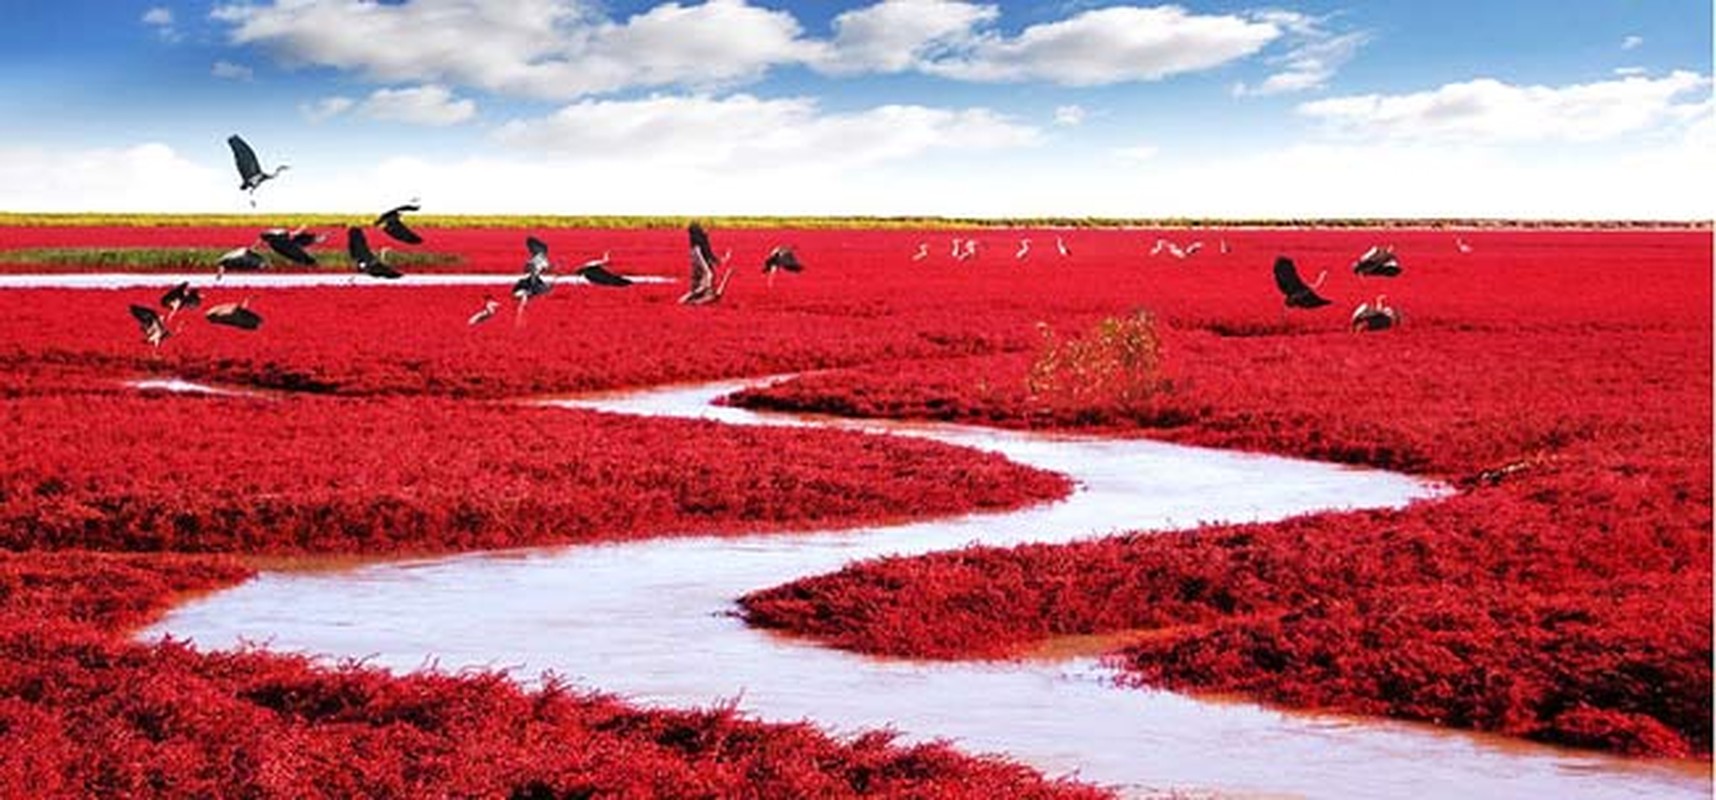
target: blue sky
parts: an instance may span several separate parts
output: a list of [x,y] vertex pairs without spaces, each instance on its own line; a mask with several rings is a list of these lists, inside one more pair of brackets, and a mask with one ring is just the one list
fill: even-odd
[[292,168],[256,193],[260,211],[363,211],[419,196],[427,210],[454,213],[880,214],[1282,217],[1292,216],[1712,217],[1705,184],[1716,172],[1710,3],[1669,0],[1375,2],[993,3],[923,0],[849,2],[490,0],[205,0],[201,2],[24,1],[10,5],[0,49],[0,210],[246,211],[224,138],[240,132],[269,164]]

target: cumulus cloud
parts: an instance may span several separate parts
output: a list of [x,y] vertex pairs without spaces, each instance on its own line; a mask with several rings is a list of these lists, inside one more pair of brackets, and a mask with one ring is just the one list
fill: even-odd
[[1258,14],[1258,20],[1275,25],[1284,32],[1283,41],[1287,46],[1284,53],[1270,57],[1268,62],[1280,68],[1257,85],[1238,84],[1235,88],[1236,95],[1268,95],[1297,92],[1320,88],[1370,39],[1368,33],[1352,31],[1338,33],[1329,29],[1324,19],[1288,11],[1269,11]]
[[511,121],[495,131],[497,141],[514,148],[582,159],[637,159],[715,168],[820,167],[867,164],[909,158],[933,149],[991,149],[1029,145],[1038,140],[1038,131],[985,109],[949,110],[910,105],[887,105],[856,112],[825,113],[809,98],[765,99],[739,94],[717,99],[705,96],[658,96],[640,100],[614,101],[585,100],[565,107],[547,118]]
[[313,123],[317,123],[330,119],[343,113],[355,106],[355,101],[350,98],[341,96],[331,96],[320,99],[313,103],[301,104],[299,110],[307,120]]
[[147,143],[129,147],[96,149],[14,148],[0,147],[0,208],[36,211],[198,211],[218,205],[218,199],[236,196],[237,177],[220,170],[188,161],[163,143]]
[[1197,15],[1176,6],[1140,7],[1119,6],[1086,11],[1060,21],[1029,26],[1013,38],[991,32],[980,35],[962,52],[931,60],[920,67],[927,73],[957,79],[988,82],[1044,80],[1071,86],[1087,86],[1160,79],[1172,75],[1212,68],[1254,54],[1280,35],[1280,29],[1270,22],[1229,15]]
[[833,74],[869,72],[893,73],[909,70],[974,45],[977,26],[993,22],[1000,16],[996,6],[949,0],[885,0],[870,6],[842,13],[833,20],[834,37],[817,55],[815,67]]
[[248,81],[254,79],[254,71],[250,67],[218,59],[211,67],[211,74],[215,77],[230,80]]
[[744,85],[778,66],[804,66],[832,75],[915,71],[968,82],[1044,81],[1081,86],[1152,80],[1218,66],[1253,55],[1269,43],[1289,34],[1303,41],[1273,86],[1319,82],[1358,42],[1323,32],[1312,19],[1289,13],[1198,14],[1177,6],[1117,6],[1081,11],[1063,19],[1031,25],[1013,35],[999,30],[1000,7],[960,0],[884,0],[836,15],[828,38],[809,37],[792,13],[754,5],[748,0],[709,0],[700,4],[662,3],[622,20],[606,18],[599,3],[570,0],[410,0],[385,4],[371,0],[273,0],[261,3],[224,3],[211,10],[211,18],[228,26],[229,42],[266,48],[286,63],[332,67],[357,72],[374,81],[434,83],[542,99],[568,99],[640,88],[683,86],[702,91]]
[[562,99],[635,87],[675,84],[714,86],[755,78],[773,64],[804,60],[812,48],[799,40],[800,26],[790,14],[752,6],[742,0],[715,0],[690,7],[668,2],[621,22],[607,21],[582,4],[552,0],[417,0],[385,5],[367,0],[283,0],[270,4],[226,4],[215,7],[210,16],[231,26],[229,37],[234,44],[264,46],[288,62],[355,70],[377,81],[449,83],[522,96]]
[[1676,71],[1662,77],[1627,76],[1612,80],[1562,86],[1517,86],[1489,78],[1445,85],[1433,90],[1397,95],[1368,94],[1332,98],[1300,104],[1298,113],[1323,122],[1333,133],[1360,138],[1471,142],[1596,141],[1642,131],[1694,117],[1708,102],[1710,78],[1686,71]]
[[376,119],[439,127],[467,121],[475,116],[477,108],[473,100],[456,98],[448,88],[436,84],[400,89],[381,89],[372,93],[360,106],[362,113]]
[[174,14],[170,8],[162,6],[148,8],[140,17],[140,21],[145,25],[155,30],[158,36],[167,41],[175,41],[179,40],[179,34],[175,26]]
[[1087,116],[1087,111],[1081,106],[1074,104],[1072,105],[1063,105],[1056,108],[1054,112],[1054,121],[1056,125],[1071,127],[1081,125]]
[[1637,48],[1644,43],[1644,39],[1636,35],[1629,35],[1623,38],[1621,45],[1621,50],[1632,50]]

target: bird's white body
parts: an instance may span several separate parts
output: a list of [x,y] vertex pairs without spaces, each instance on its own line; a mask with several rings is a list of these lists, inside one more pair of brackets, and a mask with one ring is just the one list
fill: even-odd
[[1028,256],[1030,249],[1031,240],[1028,238],[1021,239],[1019,247],[1014,256],[1016,260],[1022,260]]

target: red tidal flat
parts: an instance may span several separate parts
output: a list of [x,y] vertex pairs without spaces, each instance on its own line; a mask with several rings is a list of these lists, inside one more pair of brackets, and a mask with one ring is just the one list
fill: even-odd
[[394,553],[482,549],[663,535],[819,527],[886,518],[902,512],[939,515],[1061,497],[1069,488],[1061,477],[1019,467],[999,457],[931,443],[867,435],[621,417],[561,409],[416,398],[228,398],[128,392],[0,399],[0,418],[13,433],[0,441],[0,547],[15,550],[80,548],[113,551],[280,553]]
[[[1133,267],[1160,279],[1131,297],[1167,323],[1169,391],[1133,406],[1047,403],[1024,390],[1031,352],[832,372],[746,393],[741,404],[812,411],[973,420],[1016,425],[1100,425],[1191,442],[1310,456],[1413,471],[1454,481],[1461,495],[1397,512],[1322,515],[1285,524],[1130,537],[1092,544],[963,552],[873,563],[746,597],[749,620],[870,652],[939,657],[1006,656],[1056,634],[1139,633],[1115,659],[1142,683],[1197,690],[1235,691],[1286,704],[1400,716],[1630,752],[1664,755],[1708,754],[1711,746],[1711,506],[1710,237],[1692,234],[1489,234],[1471,257],[1415,255],[1431,233],[1398,241],[1407,274],[1391,283],[1331,275],[1331,293],[1356,300],[1382,290],[1405,311],[1406,327],[1377,336],[1341,332],[1342,313],[1282,315],[1255,261],[1243,273],[1218,260]],[[1282,252],[1316,254],[1343,238],[1352,254],[1366,239],[1334,234],[1280,234]]]
[[[1710,238],[1707,232],[1468,232],[1469,256],[1441,231],[712,231],[745,267],[720,306],[680,308],[678,284],[605,291],[565,286],[531,304],[521,327],[504,315],[469,329],[482,289],[407,287],[254,291],[265,325],[253,335],[209,326],[195,315],[155,353],[124,310],[159,291],[0,291],[0,391],[6,548],[0,582],[0,794],[496,796],[1085,796],[1014,767],[866,736],[839,743],[801,726],[756,725],[723,710],[645,713],[567,691],[526,692],[490,676],[394,676],[255,653],[205,655],[121,638],[180,594],[228,585],[246,573],[231,561],[183,552],[423,551],[680,531],[786,527],[1056,496],[1063,484],[946,449],[872,448],[863,437],[729,431],[692,423],[630,422],[488,400],[787,371],[826,370],[748,397],[746,402],[832,412],[1134,430],[1175,439],[1389,466],[1454,480],[1460,496],[1395,512],[1323,515],[1277,524],[879,562],[750,597],[752,619],[878,652],[994,656],[1064,633],[1153,632],[1119,655],[1142,683],[1243,692],[1277,702],[1406,716],[1640,753],[1710,750]],[[1050,401],[1024,391],[1043,323],[1064,339],[1142,306],[1162,320],[1171,390],[1140,404]],[[619,272],[683,277],[683,231],[553,231],[546,237],[563,264],[612,248]],[[250,230],[85,228],[0,230],[0,246],[237,246]],[[430,249],[464,255],[462,269],[513,273],[522,259],[522,230],[427,230]],[[1328,267],[1332,310],[1283,316],[1267,267],[1282,252],[1311,274]],[[148,375],[293,391],[260,399],[135,395],[115,383]],[[1403,329],[1369,337],[1344,332],[1346,308],[1381,291],[1406,314]],[[1408,271],[1395,281],[1360,282],[1344,265],[1377,240],[1393,243]],[[808,271],[766,284],[755,266],[774,243],[795,244]],[[1158,234],[1207,246],[1185,261],[1146,255]],[[945,256],[950,236],[979,238],[980,258],[959,264]],[[649,509],[617,509],[607,493],[645,492]],[[216,454],[235,451],[256,469],[222,469]],[[1010,258],[1021,235],[1034,238],[1031,259]],[[86,548],[152,552],[92,556]]]

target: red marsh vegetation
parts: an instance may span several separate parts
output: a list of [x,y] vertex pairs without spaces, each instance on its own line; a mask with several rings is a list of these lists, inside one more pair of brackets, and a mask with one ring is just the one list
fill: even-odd
[[[124,635],[185,593],[228,586],[249,572],[233,555],[317,552],[414,552],[704,530],[775,529],[1025,503],[1063,493],[1062,481],[957,450],[820,432],[737,432],[700,423],[628,420],[510,403],[526,396],[810,370],[810,375],[741,398],[750,405],[850,414],[1086,428],[1397,468],[1454,482],[1458,496],[1397,511],[1317,515],[1284,523],[876,562],[746,598],[750,619],[865,651],[953,658],[1006,656],[1060,634],[1156,632],[1113,656],[1140,684],[1240,693],[1284,704],[1395,715],[1633,752],[1698,755],[1710,751],[1710,238],[1707,232],[1467,232],[1468,255],[1445,230],[712,231],[743,268],[718,306],[678,307],[679,285],[555,289],[514,324],[510,305],[484,326],[465,325],[484,289],[413,287],[207,291],[211,303],[250,295],[265,324],[252,333],[210,326],[192,312],[157,351],[144,344],[126,305],[155,302],[159,289],[0,291],[0,465],[6,555],[0,563],[0,788],[48,794],[467,794],[527,797],[723,795],[1083,796],[1015,767],[867,736],[837,742],[802,726],[759,725],[725,710],[648,713],[559,687],[531,693],[490,675],[389,677],[359,665],[320,667],[292,657],[130,644]],[[681,230],[551,231],[546,237],[563,265],[613,249],[616,272],[684,277]],[[250,230],[85,228],[0,232],[0,247],[238,247]],[[426,231],[429,249],[462,255],[460,271],[517,271],[523,230]],[[1336,306],[1284,315],[1267,270],[1276,253],[1291,254]],[[153,375],[265,390],[260,399],[134,393],[119,382]],[[1346,332],[1346,312],[1381,291],[1405,314],[1402,328],[1368,336]],[[1356,279],[1345,266],[1372,243],[1394,243],[1407,271],[1391,281]],[[759,263],[774,244],[794,244],[807,271],[765,283]],[[1159,235],[1206,246],[1188,259],[1147,255]],[[949,258],[952,237],[979,239],[976,259]],[[626,491],[657,499],[646,509],[615,507]],[[235,454],[247,468],[222,469],[211,453]]]
[[[1711,746],[1711,241],[1704,233],[1495,233],[1471,238],[1473,253],[1457,253],[1449,233],[1390,234],[1407,268],[1395,280],[1359,279],[1344,269],[1374,235],[1356,232],[1281,233],[1266,238],[1310,271],[1330,270],[1323,292],[1340,302],[1327,311],[1283,313],[1258,254],[1152,260],[1115,252],[1101,289],[1150,314],[1146,323],[1124,311],[1104,326],[1059,325],[1039,350],[863,368],[816,375],[744,394],[737,402],[758,407],[978,421],[1019,426],[1093,426],[1193,443],[1292,454],[1409,471],[1454,482],[1459,495],[1399,511],[1325,514],[1274,525],[1233,526],[1069,545],[991,549],[878,561],[751,595],[742,602],[752,624],[788,629],[866,652],[945,658],[1010,656],[1055,635],[1139,633],[1110,659],[1140,685],[1239,693],[1288,705],[1390,715],[1642,754],[1707,756]],[[1405,313],[1403,327],[1376,335],[1345,332],[1346,309],[1381,291]],[[1071,266],[1049,277],[1057,297],[1084,293]],[[1104,392],[1079,394],[1080,370],[1109,376]],[[1141,340],[1158,342],[1145,359],[1127,352]]]

